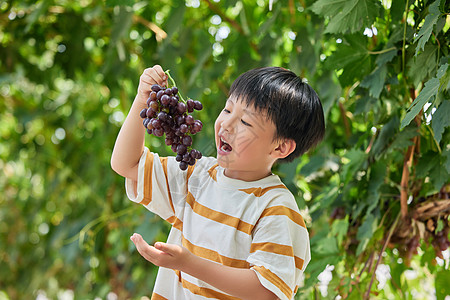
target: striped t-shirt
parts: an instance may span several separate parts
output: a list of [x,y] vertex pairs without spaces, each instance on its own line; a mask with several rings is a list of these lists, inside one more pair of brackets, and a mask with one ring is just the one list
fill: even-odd
[[[197,256],[225,265],[238,268],[250,268],[255,271],[262,285],[271,291],[281,299],[292,299],[302,279],[303,272],[310,259],[309,236],[293,196],[276,175],[271,175],[260,180],[249,182],[228,178],[223,173],[224,169],[218,166],[216,158],[204,157],[186,171],[181,171],[174,157],[161,157],[145,148],[139,163],[137,196],[134,191],[135,182],[126,178],[126,188],[129,199],[142,205],[172,224],[167,243],[181,245]],[[160,267],[151,299],[238,299],[184,272]]]

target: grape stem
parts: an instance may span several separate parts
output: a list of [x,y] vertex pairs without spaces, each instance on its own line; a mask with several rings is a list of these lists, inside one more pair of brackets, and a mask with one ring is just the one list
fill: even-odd
[[[170,74],[170,70],[166,70],[165,73],[168,77],[168,79],[169,79],[171,83],[171,87],[177,86],[175,81]],[[178,90],[178,94],[181,101],[185,104],[187,103],[182,96],[180,90]]]

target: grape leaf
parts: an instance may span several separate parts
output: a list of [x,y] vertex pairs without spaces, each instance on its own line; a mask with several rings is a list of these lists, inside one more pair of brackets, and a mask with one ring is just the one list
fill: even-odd
[[120,5],[125,6],[133,6],[135,4],[135,0],[106,0],[106,6],[108,7],[112,7]]
[[[306,69],[310,74],[314,74],[318,61],[318,57],[312,44],[309,38],[300,38],[302,39],[297,38],[294,42],[294,47],[298,51],[292,51],[290,57],[290,66],[291,70],[295,71],[299,74],[302,69]],[[307,37],[308,33],[307,29],[300,29],[296,35],[301,36]]]
[[348,215],[343,219],[337,219],[333,222],[332,226],[331,231],[332,236],[336,236],[338,244],[339,245],[341,245],[344,237],[347,235],[349,224],[349,217]]
[[394,22],[395,19],[395,22],[400,22],[402,19],[404,15],[405,4],[405,0],[392,0],[392,3],[390,9],[390,14]]
[[408,125],[411,121],[420,111],[427,102],[432,100],[433,96],[434,98],[438,92],[440,85],[439,79],[446,73],[448,66],[447,62],[438,69],[437,75],[426,82],[424,87],[418,96],[413,102],[409,108],[408,107],[407,113],[401,123],[401,129]]
[[409,146],[413,144],[412,140],[410,140],[419,134],[418,128],[414,126],[411,126],[406,128],[397,134],[394,139],[388,150],[388,154],[397,149],[404,149]]
[[367,214],[365,219],[361,226],[358,229],[356,239],[360,241],[360,243],[357,248],[356,255],[358,255],[364,250],[377,227],[377,219],[371,214]]
[[434,136],[437,142],[440,143],[442,136],[443,133],[446,127],[450,125],[450,100],[446,100],[441,103],[441,104],[437,109],[432,118],[432,127],[434,134]]
[[445,166],[443,165],[445,158],[441,157],[442,156],[437,156],[437,162],[434,167],[430,172],[429,174],[430,180],[433,184],[434,187],[436,191],[439,191],[442,187],[448,180],[449,175],[447,171]]
[[370,153],[371,156],[377,156],[384,151],[386,147],[390,141],[397,131],[398,129],[399,123],[399,119],[397,115],[394,115],[382,128],[379,135],[376,139]]
[[356,172],[359,171],[363,163],[367,158],[367,154],[365,152],[358,149],[351,149],[350,151],[345,154],[345,157],[349,159],[349,162],[342,167],[342,171],[340,172],[342,176],[344,182],[346,182],[346,183],[351,180]]
[[[398,49],[396,48],[394,48],[390,50],[383,53],[377,56],[376,63],[378,66],[381,66],[391,61],[392,61],[393,58],[396,57]],[[387,50],[389,49],[385,49],[383,50]]]
[[369,73],[371,68],[371,59],[366,47],[366,38],[363,36],[349,35],[344,37],[346,43],[342,43],[334,53],[325,60],[325,66],[331,70],[336,70],[343,69],[343,73],[340,75],[339,80],[342,86],[353,85],[355,78],[360,78]]
[[445,157],[445,166],[448,174],[449,173],[450,175],[450,149],[445,149],[447,150],[443,151],[443,157]]
[[317,242],[317,246],[316,251],[319,254],[324,255],[328,255],[335,254],[339,252],[337,241],[335,237],[333,236],[329,236],[331,237],[327,237],[323,238]]
[[430,180],[433,184],[434,189],[437,191],[442,187],[444,183],[448,181],[449,174],[447,170],[446,159],[444,156],[440,156],[437,152],[429,151],[421,157],[417,165],[416,174],[418,178],[423,178],[429,176]]
[[449,283],[450,281],[450,270],[439,270],[436,274],[435,281],[436,299],[439,300],[445,300],[450,293]]
[[324,16],[328,16],[328,17],[337,15],[340,12],[347,1],[348,0],[335,0],[331,1],[325,0],[320,0],[316,2],[315,2],[311,8],[312,11],[319,15]]
[[423,50],[426,43],[429,39],[432,32],[434,26],[437,22],[440,16],[439,5],[440,1],[436,0],[436,1],[432,3],[429,7],[429,13],[425,18],[425,20],[418,34],[414,39],[414,43],[418,41],[418,44],[416,48],[415,56],[417,56],[420,50]]
[[387,68],[386,64],[381,66],[377,67],[374,71],[364,78],[365,79],[361,82],[361,86],[369,89],[369,93],[371,97],[377,98],[379,97],[383,89],[387,73]]
[[416,175],[418,178],[422,178],[426,176],[430,170],[434,167],[434,165],[439,163],[439,158],[436,152],[430,151],[426,152],[428,153],[423,154],[421,158],[419,160],[416,169]]
[[424,51],[420,53],[417,57],[412,57],[407,65],[408,69],[406,74],[413,79],[415,87],[419,85],[419,84],[430,76],[433,76],[436,69],[436,56],[438,51],[438,47],[431,45],[427,45],[424,50]]
[[378,2],[369,0],[331,0],[333,1],[325,0],[320,0],[315,2],[311,9],[317,14],[331,18],[324,33],[344,33],[348,32],[353,33],[358,31],[363,27],[370,27],[375,20],[379,13],[380,6]]
[[379,191],[380,187],[383,183],[386,175],[387,170],[387,166],[386,162],[382,160],[377,160],[372,166],[370,170],[370,179],[368,187],[368,193],[367,198],[369,205],[367,212],[370,213],[378,204],[380,196],[380,192]]

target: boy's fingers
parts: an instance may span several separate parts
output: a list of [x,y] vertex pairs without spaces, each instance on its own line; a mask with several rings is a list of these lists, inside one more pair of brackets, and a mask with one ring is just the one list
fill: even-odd
[[166,79],[166,75],[161,67],[162,66],[157,65],[153,67],[145,69],[141,80],[146,83],[151,85],[152,84],[156,83],[160,85],[165,85]]
[[172,255],[176,252],[177,248],[177,246],[175,245],[159,242],[157,242],[154,247],[157,249],[162,251],[170,255]]
[[132,240],[136,247],[139,253],[146,259],[151,262],[154,262],[156,256],[162,253],[163,252],[159,250],[154,247],[150,246],[142,237],[141,235],[135,233],[130,239]]
[[167,76],[164,71],[160,65],[156,65],[153,67],[159,76],[164,80],[168,79],[167,78]]

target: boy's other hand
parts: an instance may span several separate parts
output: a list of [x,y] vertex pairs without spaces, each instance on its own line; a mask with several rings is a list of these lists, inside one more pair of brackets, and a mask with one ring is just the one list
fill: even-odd
[[162,86],[167,86],[167,76],[164,71],[160,65],[156,65],[152,67],[145,69],[140,77],[138,89],[137,97],[141,103],[146,104],[146,100],[147,100],[151,91],[151,85],[158,84]]
[[161,267],[169,268],[178,270],[182,270],[185,265],[188,264],[190,259],[193,255],[186,248],[176,245],[159,242],[155,243],[155,246],[151,246],[143,239],[141,235],[134,233],[130,238],[135,245],[138,251],[145,259],[154,264]]

